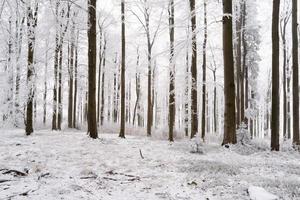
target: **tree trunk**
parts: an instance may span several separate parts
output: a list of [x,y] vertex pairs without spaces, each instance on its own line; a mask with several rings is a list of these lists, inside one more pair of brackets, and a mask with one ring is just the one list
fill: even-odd
[[74,73],[74,100],[73,107],[74,105],[73,114],[73,128],[76,128],[77,124],[77,98],[78,82],[78,74],[77,76],[78,70],[78,44],[79,46],[78,41],[79,33],[78,31],[76,42],[75,52],[75,56]]
[[237,9],[236,8],[237,13],[236,18],[236,32],[238,43],[237,41],[236,48],[236,84],[237,88],[236,89],[237,93],[236,98],[237,116],[237,125],[238,127],[241,123],[241,119],[244,120],[241,117],[241,112],[245,112],[243,111],[241,111],[241,87],[243,87],[241,79],[244,78],[241,76],[242,58],[242,15],[243,15],[241,11],[241,3],[238,2]]
[[104,112],[105,96],[105,74],[106,58],[106,40],[104,37],[104,41],[103,58],[103,66],[102,70],[101,91],[101,101],[100,118],[100,124],[103,125],[104,119]]
[[203,141],[205,141],[206,131],[206,109],[207,105],[206,96],[206,59],[207,39],[208,36],[207,31],[207,4],[206,0],[204,0],[204,33],[203,52],[203,63],[202,67],[203,73],[202,94],[202,123],[201,127],[202,131],[201,137]]
[[170,0],[169,5],[169,21],[170,49],[170,56],[169,60],[170,64],[169,81],[169,141],[172,142],[174,141],[174,134],[175,112],[175,62],[174,55],[175,51],[174,47],[175,39],[175,33],[174,28],[175,30],[174,23],[174,0]]
[[[74,93],[73,95],[74,87],[74,37],[71,42],[71,46],[69,60],[70,60],[69,65],[69,90],[68,107],[68,128],[74,128],[73,125],[73,112],[74,104],[73,106],[74,101],[73,99]],[[72,28],[72,38],[74,34],[74,28]]]
[[[298,17],[298,1],[296,0],[292,0],[293,5],[292,12],[292,31],[293,51],[293,133],[293,144],[298,146],[299,144],[300,146],[299,133],[299,83],[298,56]],[[276,4],[279,4],[279,0],[278,3]]]
[[96,25],[96,0],[89,0],[88,3],[89,22],[88,37],[88,133],[90,137],[94,139],[98,138],[97,126],[96,115],[96,61],[96,56],[97,50],[96,46],[97,42]]
[[191,138],[195,137],[198,131],[198,116],[197,89],[197,32],[196,17],[195,4],[195,0],[190,0],[191,21],[192,33],[192,57],[191,74],[192,78],[191,95]]
[[232,0],[223,0],[223,14],[224,12],[223,21],[223,44],[224,54],[223,52],[224,58],[224,97],[225,102],[224,125],[224,136],[223,145],[230,144],[234,144],[237,142],[236,137],[236,132],[235,101],[235,91],[234,70],[233,55],[232,20]]
[[139,52],[139,48],[137,48],[137,55],[136,72],[136,78],[135,76],[136,82],[136,100],[134,108],[133,121],[133,125],[135,124],[136,116],[138,117],[138,126],[140,126],[140,107],[139,103],[140,97],[140,80],[139,63],[140,57]]
[[279,45],[279,16],[280,4],[280,0],[273,0],[273,8],[272,29],[272,101],[271,132],[272,130],[271,137],[271,149],[277,151],[279,151],[279,135],[280,119],[279,121],[280,115],[280,106],[279,85],[279,50],[280,52]]
[[35,35],[35,29],[37,25],[37,19],[38,5],[35,5],[34,11],[30,6],[27,9],[27,14],[28,42],[27,63],[28,64],[27,69],[27,78],[28,92],[28,96],[26,110],[26,119],[25,126],[26,135],[31,135],[33,132],[33,111],[34,89],[34,59],[33,61],[34,55]]
[[[59,54],[59,60],[58,77],[58,107],[57,124],[57,129],[60,130],[61,130],[62,118],[62,110],[63,112],[62,103],[62,67],[63,51],[63,47],[61,44]],[[61,40],[62,42],[62,39]]]
[[43,122],[44,126],[46,124],[47,114],[47,89],[48,91],[47,84],[47,77],[48,73],[47,75],[48,71],[47,73],[48,69],[48,50],[46,50],[45,66],[44,82],[44,91],[43,102],[44,100],[43,105]]
[[119,137],[124,138],[125,138],[125,103],[126,91],[125,68],[126,67],[125,64],[126,49],[125,27],[125,0],[122,0],[121,3],[121,19],[122,25],[121,30],[122,28],[121,38],[122,48],[121,46],[122,52],[121,71],[121,117],[120,130]]

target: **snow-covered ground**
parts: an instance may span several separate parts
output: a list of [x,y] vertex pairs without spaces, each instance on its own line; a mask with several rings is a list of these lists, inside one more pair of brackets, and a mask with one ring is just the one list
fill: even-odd
[[235,147],[227,149],[216,144],[204,145],[205,154],[192,154],[190,141],[186,140],[177,141],[171,144],[166,141],[152,139],[144,137],[128,136],[126,140],[120,139],[114,134],[100,134],[101,139],[95,140],[89,139],[84,132],[65,131],[61,133],[45,131],[37,131],[33,136],[25,137],[22,130],[1,130],[0,135],[0,199],[63,199],[74,200],[78,199],[115,200],[181,199],[185,200],[192,199],[198,200],[231,199],[258,199],[264,195],[288,200],[295,199],[300,199],[300,153],[291,151],[284,152],[254,151],[239,153],[241,148]]

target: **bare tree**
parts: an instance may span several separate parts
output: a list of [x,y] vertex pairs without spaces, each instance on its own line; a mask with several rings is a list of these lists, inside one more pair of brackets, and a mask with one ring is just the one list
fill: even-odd
[[26,120],[25,124],[26,126],[25,131],[26,129],[26,135],[31,135],[33,132],[33,111],[34,89],[34,80],[33,80],[35,75],[34,62],[34,47],[36,38],[35,37],[36,25],[37,27],[38,4],[36,1],[34,7],[31,6],[33,5],[27,5],[27,25],[28,49],[27,60],[28,64],[27,69],[27,78],[28,92],[28,96],[26,110]]
[[122,34],[121,38],[122,48],[121,46],[122,51],[121,70],[121,121],[119,137],[124,138],[125,138],[125,95],[126,87],[125,89],[126,84],[125,75],[125,63],[126,49],[125,27],[125,0],[121,0],[121,20],[122,26],[121,24]]
[[174,0],[170,0],[169,5],[169,20],[170,48],[170,58],[169,60],[170,64],[169,69],[170,67],[169,78],[169,141],[172,142],[174,141],[174,134],[175,112],[175,66],[174,55],[175,51],[174,47],[175,39],[175,32],[174,21],[175,23],[174,16]]
[[232,22],[232,0],[223,0],[223,45],[224,53],[223,52],[224,59],[224,92],[225,102],[224,125],[224,134],[223,145],[230,144],[234,144],[237,142],[236,137],[236,132],[235,101],[235,94],[234,71],[233,53]]
[[[300,145],[299,134],[299,79],[299,75],[298,52],[298,9],[298,2],[297,0],[293,0],[292,3],[293,3],[292,8],[292,25],[293,55],[293,144],[297,146],[299,146]],[[278,1],[276,5],[279,7],[279,0]]]
[[[279,151],[279,129],[280,123],[279,119],[280,111],[280,106],[279,85],[279,50],[280,52],[279,45],[279,16],[280,4],[280,0],[273,0],[273,7],[272,28],[272,104],[271,125],[271,132],[272,130],[271,139],[271,149],[275,151]],[[297,86],[297,92],[298,90],[298,84]]]
[[96,46],[97,42],[96,25],[96,0],[89,0],[88,3],[88,11],[89,15],[88,26],[89,24],[88,33],[88,133],[90,137],[94,139],[98,138],[97,126],[96,113],[96,60],[97,50]]
[[197,90],[197,30],[196,15],[195,4],[195,0],[190,0],[191,21],[192,33],[192,55],[191,74],[192,78],[191,95],[191,138],[195,137],[198,131],[198,110],[197,105],[198,107]]

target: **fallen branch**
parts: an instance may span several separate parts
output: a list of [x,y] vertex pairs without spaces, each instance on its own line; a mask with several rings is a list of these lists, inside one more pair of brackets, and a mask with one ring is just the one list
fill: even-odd
[[0,179],[0,183],[9,182],[12,180]]
[[140,155],[143,160],[144,158],[144,157],[142,153],[141,149],[139,149]]
[[26,176],[29,174],[16,170],[8,170],[2,173],[2,174],[6,175],[7,174],[14,174],[14,176]]

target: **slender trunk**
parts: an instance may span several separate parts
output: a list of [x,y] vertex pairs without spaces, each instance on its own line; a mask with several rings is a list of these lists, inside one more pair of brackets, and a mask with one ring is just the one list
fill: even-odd
[[[68,108],[68,128],[74,128],[73,125],[73,112],[74,104],[73,106],[74,100],[73,98],[74,94],[73,95],[74,87],[74,38],[71,42],[70,54],[69,59],[70,60],[69,65],[69,94],[68,103],[69,101]],[[73,36],[74,34],[74,29],[73,27],[72,34]]]
[[298,56],[298,6],[298,1],[296,0],[292,0],[293,5],[292,12],[292,30],[293,50],[293,133],[293,144],[298,146],[299,144],[300,146],[299,133],[299,83]]
[[169,17],[170,45],[170,59],[169,86],[169,141],[172,142],[174,141],[174,133],[175,113],[175,67],[174,54],[175,48],[174,50],[175,37],[175,33],[174,28],[175,30],[174,23],[174,0],[170,0],[169,5]]
[[201,126],[202,132],[201,136],[203,141],[205,141],[206,129],[206,109],[207,105],[206,96],[206,59],[207,39],[208,35],[207,30],[207,5],[206,0],[204,0],[204,33],[203,52],[203,63],[202,68],[203,72],[202,95],[202,124]]
[[104,40],[103,59],[103,66],[102,70],[101,91],[101,101],[100,118],[100,124],[103,125],[104,119],[104,112],[105,96],[105,73],[106,57],[106,39],[104,39],[105,41]]
[[273,8],[272,29],[272,101],[271,132],[272,130],[271,137],[271,148],[272,150],[279,151],[279,139],[280,113],[280,106],[279,85],[279,50],[280,52],[279,45],[279,16],[280,4],[280,0],[273,0]]
[[100,107],[101,97],[100,99],[101,95],[101,70],[103,57],[102,48],[102,36],[103,38],[102,28],[103,27],[99,26],[100,32],[99,49],[99,57],[98,74],[98,90],[97,92],[98,96],[97,101],[98,99],[97,104],[97,122],[99,125],[100,119]]
[[140,108],[139,104],[140,94],[140,74],[138,70],[139,70],[139,61],[140,57],[139,53],[139,49],[137,47],[137,55],[136,72],[136,78],[135,76],[136,82],[136,100],[134,108],[133,121],[133,126],[135,123],[136,116],[138,116],[138,126],[140,125],[139,122],[140,109],[138,108]]
[[44,81],[44,91],[43,102],[44,100],[43,105],[43,122],[44,126],[46,124],[47,112],[47,89],[48,91],[47,84],[47,77],[48,73],[47,75],[48,71],[47,73],[48,69],[48,49],[46,52],[45,68]]
[[62,66],[63,52],[63,48],[64,47],[60,46],[59,59],[58,77],[58,107],[57,124],[57,129],[60,130],[61,130],[62,118],[62,109],[63,111],[62,106]]
[[125,0],[122,0],[121,3],[121,9],[122,17],[121,15],[122,26],[121,43],[122,43],[121,47],[122,51],[121,72],[121,117],[120,130],[119,137],[124,138],[125,138],[125,99],[126,95],[125,93],[126,89],[125,70],[125,61],[126,51],[125,47],[126,43],[125,32]]
[[77,118],[76,114],[77,110],[77,98],[78,82],[78,75],[77,77],[78,69],[78,35],[77,37],[77,44],[75,48],[75,57],[74,74],[74,100],[73,107],[74,105],[73,114],[73,128],[76,128],[77,124],[76,120]]
[[195,4],[195,0],[190,0],[191,21],[192,33],[192,57],[191,74],[192,78],[191,95],[191,138],[195,137],[198,131],[198,110],[197,87],[197,32],[196,17]]

